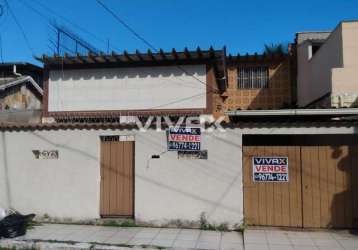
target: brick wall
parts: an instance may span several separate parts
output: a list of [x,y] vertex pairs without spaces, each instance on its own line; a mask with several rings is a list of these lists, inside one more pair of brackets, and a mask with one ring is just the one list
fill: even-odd
[[290,62],[289,58],[285,58],[278,62],[246,63],[246,65],[267,66],[269,67],[269,87],[260,89],[238,89],[237,72],[238,63],[228,65],[228,88],[224,94],[214,94],[214,116],[218,117],[223,114],[224,111],[235,110],[242,109],[240,110],[255,109],[278,109],[288,107],[292,102],[292,85],[290,75]]

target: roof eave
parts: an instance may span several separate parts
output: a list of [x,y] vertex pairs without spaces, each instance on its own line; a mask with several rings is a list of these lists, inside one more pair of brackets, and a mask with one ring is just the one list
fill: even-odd
[[342,109],[292,109],[270,110],[246,110],[226,111],[225,113],[226,115],[235,117],[248,117],[248,116],[252,117],[277,116],[323,116],[346,115],[358,115],[358,108],[346,108]]

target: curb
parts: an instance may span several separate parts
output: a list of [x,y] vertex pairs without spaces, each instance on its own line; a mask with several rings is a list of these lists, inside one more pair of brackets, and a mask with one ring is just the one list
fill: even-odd
[[141,249],[150,250],[159,250],[156,248],[147,248],[149,247],[144,248],[139,246],[128,247],[108,245],[97,244],[83,243],[72,243],[74,244],[67,243],[51,242],[29,241],[23,240],[5,239],[0,241],[0,247],[5,248],[13,249],[40,250],[50,249],[69,250],[85,250],[89,249],[100,250],[143,250]]

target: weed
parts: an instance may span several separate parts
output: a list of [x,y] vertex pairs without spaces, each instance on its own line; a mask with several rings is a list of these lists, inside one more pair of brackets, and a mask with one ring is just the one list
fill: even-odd
[[134,221],[130,220],[126,220],[122,222],[119,222],[115,220],[107,220],[109,221],[104,221],[102,225],[104,226],[119,227],[137,227],[137,226]]
[[222,223],[218,225],[209,223],[206,217],[206,213],[204,212],[203,211],[200,215],[200,221],[199,219],[200,225],[200,229],[203,230],[220,231],[228,231],[228,224],[226,223]]
[[229,231],[228,224],[226,223],[223,223],[219,224],[216,228],[216,230],[221,231]]
[[126,220],[121,223],[120,224],[121,227],[137,227],[136,223],[134,221],[130,220]]
[[107,220],[105,221],[104,221],[102,225],[105,226],[115,227],[119,227],[120,226],[118,222],[114,220]]
[[205,230],[207,230],[208,224],[207,218],[206,217],[206,213],[204,212],[203,211],[200,215],[200,220],[199,218],[200,225],[200,229]]
[[233,227],[235,227],[235,231],[243,232],[247,229],[248,225],[246,224],[244,220],[243,221],[241,224],[237,224]]

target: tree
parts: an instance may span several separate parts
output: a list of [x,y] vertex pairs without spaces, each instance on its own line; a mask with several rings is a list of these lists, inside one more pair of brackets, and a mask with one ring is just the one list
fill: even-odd
[[265,44],[264,47],[264,53],[269,54],[267,55],[282,54],[287,54],[288,50],[288,46],[286,44],[282,43],[278,43],[276,44],[273,43],[269,44]]

